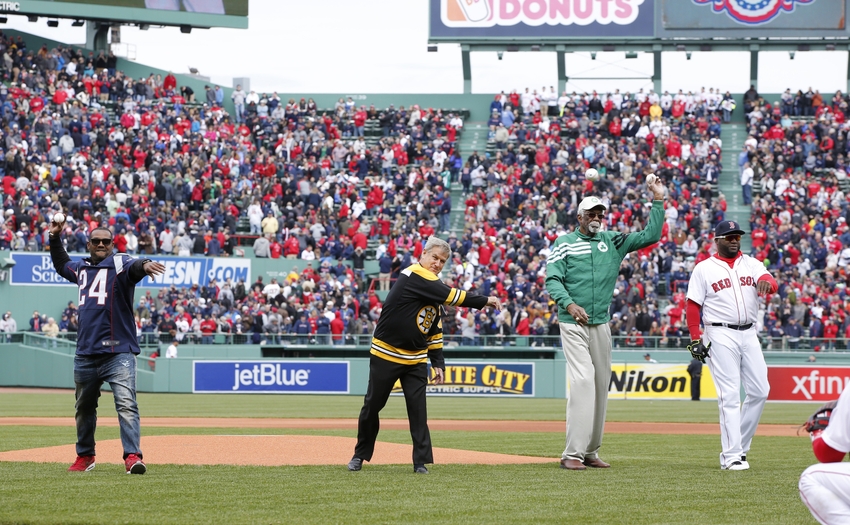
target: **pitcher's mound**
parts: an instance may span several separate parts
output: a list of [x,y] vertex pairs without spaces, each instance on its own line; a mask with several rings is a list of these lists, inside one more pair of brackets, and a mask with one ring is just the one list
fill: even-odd
[[[176,435],[143,437],[141,443],[145,461],[149,466],[159,464],[208,465],[216,464],[273,466],[294,465],[345,465],[351,459],[356,441],[352,438],[304,435]],[[557,462],[557,459],[440,448],[433,448],[434,461],[439,464],[512,464]],[[72,463],[76,455],[74,444],[50,447],[4,452],[0,453],[0,461]],[[412,446],[377,441],[372,464],[412,464]],[[121,464],[123,453],[121,440],[107,440],[97,443],[97,462]]]

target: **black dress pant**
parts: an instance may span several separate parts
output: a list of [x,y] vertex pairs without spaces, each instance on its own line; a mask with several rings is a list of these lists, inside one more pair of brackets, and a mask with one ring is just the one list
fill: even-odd
[[691,375],[691,399],[694,401],[699,401],[700,399],[701,375]]
[[359,416],[358,435],[354,456],[366,461],[371,460],[380,426],[379,413],[384,407],[396,381],[400,380],[405,399],[413,445],[413,464],[433,464],[433,458],[430,434],[427,424],[426,389],[428,380],[426,363],[411,365],[395,363],[372,355],[370,361],[370,376],[364,403]]

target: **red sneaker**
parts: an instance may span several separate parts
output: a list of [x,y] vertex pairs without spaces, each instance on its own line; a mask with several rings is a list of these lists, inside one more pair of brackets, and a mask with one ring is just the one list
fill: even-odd
[[146,467],[143,461],[138,455],[134,454],[130,454],[125,460],[125,465],[127,474],[144,474],[146,471]]
[[75,461],[68,469],[68,471],[77,472],[85,472],[90,471],[94,469],[96,464],[94,455],[90,456],[77,456]]

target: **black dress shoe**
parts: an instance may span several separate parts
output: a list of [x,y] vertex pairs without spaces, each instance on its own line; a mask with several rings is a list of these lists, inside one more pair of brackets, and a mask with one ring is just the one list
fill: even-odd
[[414,465],[414,473],[419,474],[428,474],[429,472],[427,468],[423,465]]
[[363,460],[359,458],[355,457],[353,457],[349,462],[347,466],[348,470],[351,471],[360,471],[362,467],[362,464]]

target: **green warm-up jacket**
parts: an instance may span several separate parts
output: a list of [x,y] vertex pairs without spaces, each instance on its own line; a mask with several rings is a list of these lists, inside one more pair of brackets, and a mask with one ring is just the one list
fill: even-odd
[[610,322],[609,310],[618,276],[620,264],[628,253],[651,245],[659,241],[664,219],[663,201],[653,200],[648,222],[642,231],[634,233],[621,233],[614,231],[601,231],[591,237],[583,234],[577,229],[571,233],[557,237],[547,261],[546,287],[550,297],[558,305],[558,317],[560,322],[576,324],[575,320],[567,311],[568,305],[575,303],[584,308],[589,318],[588,325],[595,325]]

